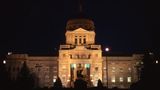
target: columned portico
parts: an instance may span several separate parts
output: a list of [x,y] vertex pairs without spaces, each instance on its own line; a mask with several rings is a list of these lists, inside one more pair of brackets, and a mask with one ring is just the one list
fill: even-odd
[[102,60],[103,62],[102,56],[101,45],[95,45],[95,38],[94,25],[92,21],[87,19],[74,19],[76,20],[72,20],[68,21],[66,31],[66,44],[64,45],[60,45],[59,56],[59,60],[58,58],[59,64],[59,74],[58,74],[61,79],[64,86],[68,87],[73,86],[73,82],[77,79],[81,79],[80,78],[84,80],[88,83],[88,86],[92,86],[90,85],[96,86],[97,84],[98,79],[101,79],[102,81]]

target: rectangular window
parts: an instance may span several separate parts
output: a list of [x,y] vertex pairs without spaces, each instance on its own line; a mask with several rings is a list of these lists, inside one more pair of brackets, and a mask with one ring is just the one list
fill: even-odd
[[72,55],[70,53],[70,57],[72,60]]
[[123,72],[123,68],[120,68],[120,72]]
[[65,55],[67,54],[63,54],[63,57],[67,56]]
[[90,68],[90,64],[85,64],[85,68]]
[[81,45],[82,41],[81,38],[79,38],[79,42]]
[[127,77],[127,82],[131,82],[131,77]]
[[85,45],[86,43],[86,38],[83,39],[84,43]]
[[129,66],[128,70],[131,71],[131,68]]
[[75,38],[75,44],[77,44],[77,38]]
[[111,79],[111,82],[114,83],[116,82],[115,77],[114,75]]
[[71,64],[71,68],[76,68],[76,64]]
[[120,77],[119,80],[121,82],[123,82],[123,77]]

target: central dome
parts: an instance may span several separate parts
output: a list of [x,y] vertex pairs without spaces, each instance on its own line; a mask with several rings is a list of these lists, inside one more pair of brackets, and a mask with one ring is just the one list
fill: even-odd
[[66,30],[71,31],[76,30],[74,29],[82,28],[89,31],[94,31],[95,28],[94,23],[92,20],[83,18],[79,18],[77,19],[71,19],[67,22],[66,29]]

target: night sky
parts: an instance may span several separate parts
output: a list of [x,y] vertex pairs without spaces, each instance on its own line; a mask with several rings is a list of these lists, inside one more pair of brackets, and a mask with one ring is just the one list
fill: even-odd
[[[41,55],[51,55],[56,52],[57,52],[60,44],[64,44],[65,40],[65,28],[67,20],[68,20],[79,15],[79,5],[78,0],[19,0],[15,2],[14,0],[10,1],[5,0],[1,6],[1,19],[0,17],[2,23],[0,29],[0,53],[1,55],[5,54],[9,51],[20,53],[25,53]],[[137,52],[147,50],[152,50],[158,52],[160,51],[159,37],[158,32],[160,24],[159,19],[159,6],[157,2],[146,2],[143,0],[82,0],[83,12],[83,17],[86,17],[90,18],[94,21],[96,29],[96,43],[101,44],[103,49],[106,47],[110,47],[112,52]]]

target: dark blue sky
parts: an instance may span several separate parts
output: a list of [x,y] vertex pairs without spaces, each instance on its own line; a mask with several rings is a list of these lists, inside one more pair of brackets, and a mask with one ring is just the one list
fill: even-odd
[[[68,19],[78,16],[78,0],[19,0],[15,2],[12,0],[11,2],[5,1],[3,5],[0,6],[2,7],[1,22],[3,23],[1,27],[0,36],[1,40],[0,51],[1,54],[8,52],[6,51],[11,51],[24,53],[37,54],[50,54],[56,52],[55,48],[59,49],[59,45],[65,42],[65,26]],[[103,48],[109,46],[107,47],[111,47],[111,52],[134,52],[146,50],[154,50],[159,51],[159,32],[158,32],[160,24],[158,20],[159,20],[158,8],[160,7],[154,2],[146,2],[143,0],[82,0],[83,10],[83,16],[90,18],[94,21],[96,28],[95,33],[96,31],[96,43],[101,44]]]

